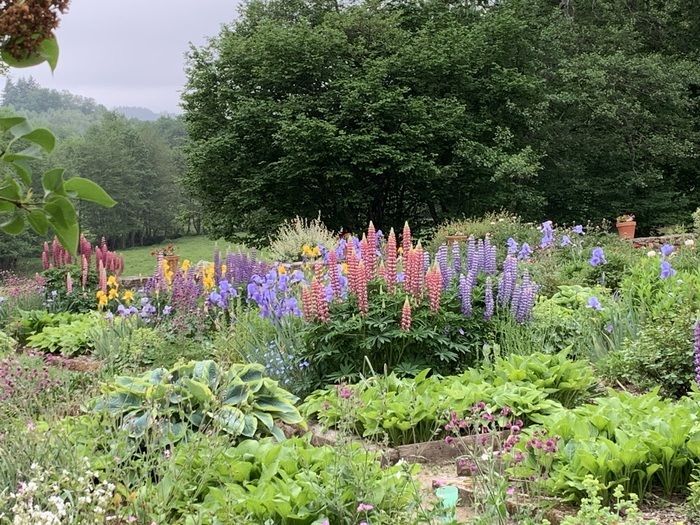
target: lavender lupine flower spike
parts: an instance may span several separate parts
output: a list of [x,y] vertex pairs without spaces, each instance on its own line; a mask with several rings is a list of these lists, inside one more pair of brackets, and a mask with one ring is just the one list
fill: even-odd
[[473,236],[470,236],[468,240],[467,247],[467,266],[466,271],[475,270],[477,246],[476,241]]
[[461,311],[466,317],[470,317],[472,314],[472,295],[477,273],[473,270],[470,270],[466,277],[462,274],[460,277],[460,282],[459,286],[461,301]]
[[460,274],[462,269],[461,258],[461,252],[459,244],[457,241],[454,241],[452,245],[452,263],[455,274]]
[[505,308],[511,300],[515,288],[517,277],[517,259],[512,255],[508,255],[503,265],[503,271],[499,283],[497,297],[498,305]]
[[485,307],[484,314],[484,319],[488,321],[493,317],[494,310],[493,286],[491,276],[486,279],[484,294]]
[[442,277],[443,284],[443,288],[447,287],[449,282],[448,267],[448,252],[447,245],[443,243],[439,248],[437,252],[435,257],[439,267]]
[[518,251],[519,246],[517,242],[512,237],[507,240],[507,253],[510,255],[515,255]]
[[495,275],[497,272],[497,251],[496,247],[492,245],[489,238],[487,237],[484,242],[484,271],[489,275]]
[[694,332],[694,356],[695,374],[696,372],[695,379],[697,384],[700,385],[700,320],[698,320],[695,325]]
[[478,239],[477,244],[475,259],[475,269],[477,273],[478,273],[484,270],[485,254],[485,245],[483,239]]

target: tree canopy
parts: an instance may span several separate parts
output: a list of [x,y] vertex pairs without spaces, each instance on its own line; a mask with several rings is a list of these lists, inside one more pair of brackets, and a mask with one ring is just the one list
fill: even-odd
[[641,228],[687,220],[700,201],[697,189],[700,74],[700,34],[692,0],[636,2],[620,0],[602,3],[591,0],[510,0],[466,3],[447,0],[367,0],[345,3],[329,0],[254,0],[247,3],[239,17],[206,46],[190,51],[187,89],[183,97],[189,135],[187,184],[201,202],[206,221],[216,235],[233,237],[246,232],[261,240],[286,217],[321,215],[331,228],[356,228],[371,218],[384,228],[409,220],[420,228],[449,218],[506,208],[529,218],[549,217],[559,221],[598,220],[627,212],[637,213]]

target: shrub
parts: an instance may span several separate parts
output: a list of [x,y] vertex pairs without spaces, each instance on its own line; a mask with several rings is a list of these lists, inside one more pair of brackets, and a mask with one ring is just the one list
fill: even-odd
[[147,434],[154,436],[164,445],[184,439],[191,431],[205,431],[210,429],[228,434],[234,439],[245,437],[251,438],[270,434],[283,441],[284,435],[277,423],[302,424],[302,419],[294,405],[297,398],[263,375],[264,368],[259,365],[233,365],[228,371],[224,371],[213,361],[193,361],[186,364],[180,364],[169,370],[162,368],[155,369],[139,377],[120,376],[104,388],[104,395],[96,401],[95,408],[96,412],[105,412],[116,418],[133,438],[142,438]]
[[546,487],[554,493],[573,499],[584,497],[587,491],[585,480],[591,475],[599,482],[603,499],[608,502],[614,486],[622,485],[625,493],[636,493],[641,499],[649,491],[660,488],[666,496],[686,488],[694,464],[700,459],[700,440],[695,427],[695,415],[698,408],[697,399],[687,399],[677,403],[661,398],[656,391],[640,396],[610,390],[608,396],[597,399],[595,404],[584,405],[573,410],[560,410],[541,418],[545,435],[558,436],[560,441],[554,461],[548,460],[548,465],[538,464],[536,457],[531,468],[519,467],[515,474],[526,477],[540,472],[545,465],[549,472],[544,481]]
[[46,326],[39,332],[27,337],[27,344],[33,348],[44,350],[53,353],[60,353],[67,356],[74,356],[90,352],[94,347],[93,331],[96,326],[103,322],[98,313],[90,314],[81,314],[68,323],[52,326]]
[[438,227],[428,245],[430,252],[435,253],[442,244],[447,242],[447,237],[454,235],[465,235],[477,238],[483,238],[489,235],[495,245],[505,250],[506,242],[510,237],[521,243],[526,242],[533,247],[539,240],[540,234],[534,225],[527,223],[522,223],[520,217],[504,211],[496,213],[487,214],[481,218],[455,220],[447,221]]
[[4,332],[5,331],[0,330],[0,358],[6,354],[14,352],[17,345],[17,343],[14,339]]
[[694,231],[696,235],[700,236],[700,208],[699,208],[692,214],[693,220],[693,225]]
[[682,309],[652,318],[644,322],[636,338],[627,340],[621,349],[613,356],[607,368],[609,376],[635,385],[644,389],[660,387],[663,394],[677,398],[687,393],[694,381],[695,373],[693,362],[693,326],[695,318],[695,313]]
[[[89,270],[86,286],[82,288],[80,283],[81,273],[81,267],[73,264],[60,267],[47,269],[41,274],[44,280],[45,300],[47,307],[53,312],[65,312],[82,313],[90,311],[94,308],[96,302],[95,293],[98,283],[96,271]],[[75,282],[69,294],[67,284],[68,274]]]
[[224,441],[205,436],[198,436],[190,442],[178,447],[158,484],[150,491],[144,491],[142,505],[153,509],[144,522],[171,523],[234,523],[242,525],[254,525],[264,523],[293,523],[301,525],[321,524],[325,519],[330,523],[357,523],[363,521],[379,525],[397,524],[414,524],[418,495],[411,475],[416,469],[404,465],[382,468],[375,453],[366,451],[356,444],[337,447],[313,447],[305,440],[296,438],[277,443],[269,439],[258,441],[246,440],[234,447]]
[[414,375],[427,367],[438,373],[449,373],[474,362],[484,342],[488,337],[489,323],[484,321],[480,307],[471,318],[465,317],[460,311],[460,301],[454,291],[445,294],[441,307],[437,312],[432,311],[425,300],[415,302],[412,311],[410,331],[401,328],[402,311],[406,296],[400,293],[387,293],[378,285],[370,289],[367,315],[359,315],[355,298],[330,305],[330,322],[309,324],[304,330],[306,348],[301,355],[309,365],[306,375],[306,385],[311,389],[341,381],[355,382],[363,375],[368,376],[385,370],[394,371],[400,375]]
[[293,220],[285,222],[279,229],[271,241],[269,251],[272,258],[280,262],[292,262],[302,260],[304,245],[310,248],[323,247],[329,249],[333,248],[337,242],[337,236],[327,229],[319,217],[315,219],[309,220],[297,216]]

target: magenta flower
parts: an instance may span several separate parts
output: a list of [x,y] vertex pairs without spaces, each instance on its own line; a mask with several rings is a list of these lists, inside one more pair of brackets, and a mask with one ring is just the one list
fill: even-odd
[[365,512],[365,513],[373,510],[374,506],[370,504],[362,503],[360,503],[357,508],[357,512]]

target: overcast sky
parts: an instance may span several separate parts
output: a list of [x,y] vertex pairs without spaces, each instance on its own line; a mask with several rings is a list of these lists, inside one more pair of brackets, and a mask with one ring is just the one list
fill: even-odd
[[60,49],[60,58],[53,76],[46,64],[23,70],[13,69],[9,75],[14,78],[32,75],[42,86],[71,92],[92,98],[108,107],[123,106],[142,106],[157,111],[178,112],[179,93],[185,83],[184,56],[191,42],[199,46],[209,37],[217,34],[221,24],[231,22],[238,13],[239,0],[121,0],[115,3],[104,0],[72,0],[70,10],[63,18],[57,33]]

